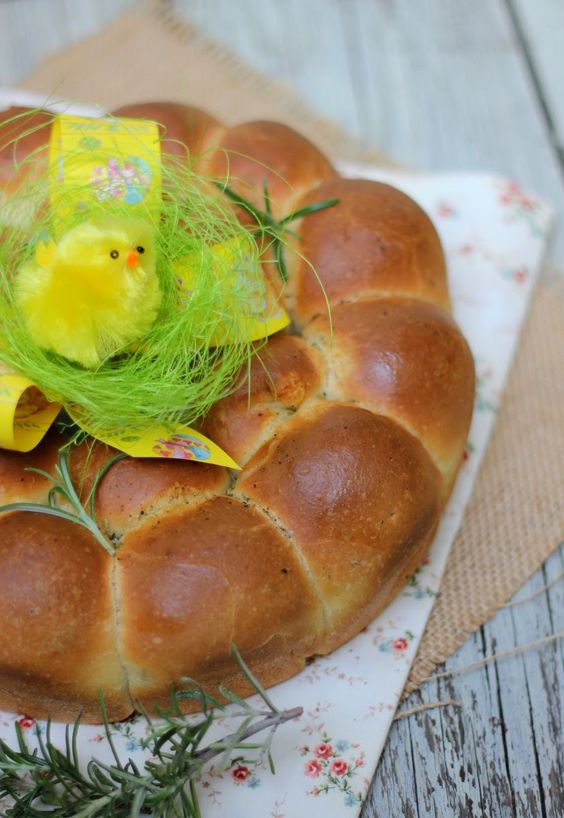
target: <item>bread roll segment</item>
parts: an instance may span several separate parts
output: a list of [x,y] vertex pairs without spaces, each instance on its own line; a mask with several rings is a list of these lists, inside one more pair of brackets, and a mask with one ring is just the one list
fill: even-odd
[[233,394],[217,403],[206,418],[202,427],[205,434],[231,453],[238,464],[245,465],[261,444],[270,440],[291,415],[308,399],[318,396],[325,387],[326,372],[322,356],[301,338],[294,335],[279,334],[270,338],[265,348],[259,351],[251,362],[250,381],[242,384]]
[[152,520],[126,538],[118,558],[121,571],[123,641],[122,658],[128,664],[131,690],[134,697],[151,703],[168,694],[170,680],[188,675],[201,680],[230,668],[229,647],[233,641],[246,656],[261,648],[274,658],[286,654],[304,656],[313,651],[323,631],[321,606],[299,557],[286,537],[262,514],[245,502],[233,497],[218,496],[195,507]]
[[116,648],[115,602],[113,595],[114,562],[89,533],[74,524],[60,519],[24,512],[15,512],[0,517],[0,573],[2,588],[0,596],[0,692],[2,708],[43,716],[50,713],[57,719],[75,718],[82,711],[89,720],[100,721],[99,694],[103,690],[110,719],[123,718],[127,715],[127,679]]
[[339,400],[352,400],[397,420],[419,438],[444,476],[445,491],[449,491],[461,459],[471,414],[474,386],[472,357],[469,348],[452,318],[445,310],[429,302],[406,297],[383,297],[375,299],[341,303],[332,309],[330,319],[326,313],[317,317],[304,330],[304,338],[326,351],[329,374],[328,395]]
[[439,510],[440,476],[419,441],[391,420],[352,405],[320,401],[294,416],[279,439],[265,445],[248,465],[235,490],[267,511],[294,541],[306,562],[324,603],[328,627],[323,638],[332,640],[336,632],[347,625],[348,618],[373,601],[374,588],[398,569],[435,527]]
[[200,168],[205,174],[224,183],[260,208],[265,206],[265,187],[272,202],[272,211],[276,217],[282,217],[292,212],[294,203],[308,191],[316,188],[325,180],[336,177],[337,173],[328,160],[311,142],[286,125],[267,121],[254,121],[235,126],[209,135],[207,142],[209,150],[203,153]]
[[308,192],[298,203],[299,208],[317,201],[339,198],[339,205],[307,216],[297,228],[301,238],[295,244],[301,255],[295,255],[289,289],[293,296],[295,318],[301,326],[316,315],[326,313],[326,297],[332,306],[347,300],[364,300],[388,294],[410,296],[434,302],[445,309],[449,308],[445,260],[438,236],[427,214],[405,194],[386,184],[368,180],[335,178]]
[[[149,114],[167,125],[169,136],[201,154],[199,169],[226,183],[260,207],[264,202],[265,180],[278,218],[307,204],[338,197],[339,204],[302,218],[286,255],[291,277],[283,295],[295,329],[272,337],[251,362],[251,381],[217,403],[200,427],[241,464],[241,472],[177,461],[123,460],[113,465],[99,485],[96,508],[99,524],[118,549],[113,559],[82,529],[66,521],[17,512],[0,515],[0,707],[23,710],[33,715],[98,720],[97,691],[103,687],[111,718],[125,718],[140,702],[149,709],[167,702],[171,684],[186,675],[213,689],[220,681],[242,695],[250,690],[229,654],[232,641],[264,684],[275,684],[298,672],[312,655],[331,651],[366,626],[399,591],[428,549],[462,457],[472,410],[474,375],[471,352],[450,315],[443,250],[430,219],[409,197],[389,186],[370,181],[342,179],[313,144],[285,126],[264,121],[227,128],[197,109],[154,103],[121,109],[133,117]],[[40,448],[25,457],[0,451],[4,501],[45,499],[49,481],[24,471],[25,464],[53,470],[59,440],[52,434]],[[72,454],[72,469],[85,497],[95,472],[114,453],[100,443],[91,450],[79,449]]]

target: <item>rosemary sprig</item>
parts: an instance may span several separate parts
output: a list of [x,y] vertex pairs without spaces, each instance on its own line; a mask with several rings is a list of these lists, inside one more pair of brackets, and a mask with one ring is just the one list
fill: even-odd
[[[56,748],[51,739],[51,723],[47,722],[45,736],[38,732],[38,748],[30,751],[20,726],[16,723],[17,750],[0,739],[0,798],[8,797],[13,803],[2,815],[8,818],[134,818],[143,814],[165,818],[202,818],[195,785],[207,763],[220,755],[225,766],[236,752],[238,761],[247,750],[260,750],[266,755],[274,773],[270,748],[273,735],[280,725],[301,715],[302,707],[278,711],[232,645],[232,652],[242,671],[266,705],[266,709],[255,709],[245,700],[224,688],[221,692],[228,701],[236,705],[237,712],[233,713],[193,682],[185,680],[182,689],[172,691],[170,708],[160,714],[159,722],[154,721],[146,714],[149,737],[146,744],[150,757],[140,770],[131,758],[123,762],[112,741],[111,729],[102,699],[101,706],[104,731],[114,758],[112,765],[92,759],[83,771],[79,763],[78,742],[80,721],[67,726],[64,749]],[[227,716],[241,719],[238,728],[224,737],[204,745],[204,739],[215,720]],[[198,716],[183,716],[180,705],[185,698],[196,701],[201,709]],[[256,734],[268,731],[265,742],[250,741]]]
[[[53,484],[48,494],[48,503],[17,502],[0,506],[0,513],[12,511],[25,511],[45,514],[61,518],[74,523],[88,530],[97,541],[111,556],[115,556],[115,548],[102,533],[96,521],[95,508],[95,498],[97,489],[103,477],[113,464],[127,455],[118,453],[104,464],[96,475],[84,505],[81,501],[73,484],[69,466],[69,456],[68,447],[64,446],[60,449],[57,463],[53,474],[35,467],[26,467],[26,471],[33,472],[46,478]],[[61,498],[72,510],[67,510],[59,505]]]
[[291,235],[299,239],[300,237],[293,231],[288,228],[289,224],[298,219],[333,206],[339,202],[339,198],[333,198],[310,204],[296,210],[281,219],[276,219],[272,214],[270,194],[266,180],[263,180],[264,211],[258,208],[230,187],[226,183],[216,180],[215,185],[233,202],[248,212],[258,226],[257,235],[261,237],[266,235],[270,239],[275,261],[281,278],[283,282],[287,281],[288,275],[283,253],[285,235]]

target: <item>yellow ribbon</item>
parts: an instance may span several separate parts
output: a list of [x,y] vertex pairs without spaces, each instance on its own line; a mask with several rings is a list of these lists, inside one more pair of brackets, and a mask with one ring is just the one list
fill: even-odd
[[117,201],[130,207],[132,215],[140,215],[144,212],[158,214],[160,210],[161,192],[161,170],[159,134],[157,124],[146,120],[110,118],[91,119],[84,117],[61,115],[55,119],[52,127],[49,156],[50,175],[49,179],[51,210],[64,226],[69,213]]
[[61,410],[61,405],[57,403],[50,403],[30,380],[12,371],[0,364],[0,447],[21,452],[27,452],[35,448],[47,432]]
[[[249,341],[260,340],[286,327],[289,323],[289,316],[281,305],[265,277],[258,283],[253,269],[245,266],[256,264],[249,240],[236,238],[210,247],[212,255],[217,262],[216,267],[224,277],[230,277],[231,290],[238,285],[248,290],[250,284],[254,284],[254,289],[248,309],[248,313],[241,317],[242,326],[238,327],[237,338],[232,338],[222,329],[222,334],[214,337],[211,345],[216,346],[224,345],[244,337]],[[180,295],[180,302],[188,301],[192,290],[197,280],[197,258],[186,257],[174,264]],[[246,254],[245,240],[249,246]]]
[[[50,150],[49,192],[56,240],[69,214],[98,207],[102,213],[105,202],[119,201],[130,206],[132,215],[159,214],[161,198],[161,168],[159,135],[156,123],[143,120],[108,118],[99,119],[62,115],[53,122]],[[61,410],[61,404],[50,402],[30,380],[0,364],[0,447],[23,452],[30,451],[41,441]],[[173,428],[157,425],[147,430],[131,430],[121,435],[95,435],[98,439],[133,457],[152,457],[194,460],[238,469],[234,460],[212,441],[193,428],[182,424]],[[247,340],[255,341],[275,333],[289,324],[289,317],[264,279],[264,287],[258,287],[251,315],[243,319]],[[236,269],[235,260],[241,258],[240,248],[233,241],[211,248],[224,271],[233,258],[233,275],[245,275],[245,270]],[[188,298],[196,273],[195,260],[187,258],[177,263],[180,291]],[[37,254],[48,254],[51,246],[38,243]],[[217,345],[229,343],[229,338],[217,337]]]

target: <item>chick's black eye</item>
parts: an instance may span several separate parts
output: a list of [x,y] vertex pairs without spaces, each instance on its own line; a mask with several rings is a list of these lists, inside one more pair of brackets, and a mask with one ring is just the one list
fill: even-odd
[[142,246],[137,246],[136,249],[139,254],[143,254],[145,252],[145,248]]
[[112,259],[117,259],[119,256],[119,252],[115,249],[110,252],[110,255]]

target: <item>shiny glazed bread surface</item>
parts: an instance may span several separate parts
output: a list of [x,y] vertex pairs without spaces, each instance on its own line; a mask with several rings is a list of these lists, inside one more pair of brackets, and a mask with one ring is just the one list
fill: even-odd
[[[404,194],[382,183],[341,178],[314,145],[284,125],[258,121],[226,128],[202,111],[171,104],[148,103],[119,110],[122,115],[149,116],[164,124],[172,152],[183,142],[206,174],[221,179],[259,206],[266,179],[276,215],[282,216],[309,203],[337,197],[339,204],[304,218],[295,227],[300,239],[287,261],[292,274],[283,295],[294,329],[272,337],[251,362],[251,381],[218,403],[202,422],[202,430],[239,461],[241,472],[187,462],[125,459],[115,464],[105,476],[97,494],[97,517],[103,531],[119,549],[112,559],[85,530],[63,520],[20,512],[0,514],[0,707],[38,715],[99,721],[98,693],[103,688],[110,718],[123,719],[141,702],[149,708],[167,703],[171,683],[186,675],[212,688],[220,681],[240,693],[249,692],[228,651],[233,641],[265,686],[297,673],[311,656],[333,650],[368,624],[397,593],[425,556],[462,458],[473,403],[474,369],[468,346],[451,317],[443,254],[435,229],[426,214]],[[52,472],[62,440],[53,431],[39,448],[28,455],[0,452],[0,503],[47,500],[49,480],[24,469],[33,465]],[[71,463],[75,479],[86,495],[91,477],[113,452],[98,444],[93,451],[75,450]],[[0,152],[0,178],[12,184],[9,151]]]

